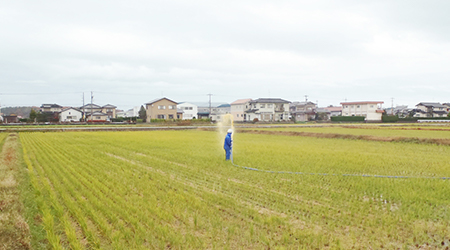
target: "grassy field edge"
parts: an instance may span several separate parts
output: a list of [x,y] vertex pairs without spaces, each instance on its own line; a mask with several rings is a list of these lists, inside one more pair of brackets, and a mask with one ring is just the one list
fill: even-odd
[[23,149],[19,134],[18,146],[17,151],[18,159],[21,159],[18,163],[20,167],[18,172],[19,188],[20,196],[24,209],[22,213],[25,219],[29,226],[31,238],[30,244],[32,249],[48,249],[46,235],[46,233],[42,224],[42,215],[36,202],[36,191],[32,186],[26,163],[25,163],[23,155],[24,155]]

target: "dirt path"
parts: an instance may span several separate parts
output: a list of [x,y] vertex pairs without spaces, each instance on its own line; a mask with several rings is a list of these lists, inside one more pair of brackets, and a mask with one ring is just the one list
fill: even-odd
[[20,198],[20,193],[18,185],[19,182],[18,177],[20,164],[18,158],[18,152],[19,146],[17,134],[13,133],[7,136],[2,148],[0,155],[0,249],[31,249],[30,241],[31,237],[29,227],[22,215],[24,208]]
[[324,133],[301,132],[289,131],[278,131],[256,130],[237,130],[242,133],[263,134],[275,135],[294,136],[300,136],[321,138],[342,139],[363,140],[372,141],[395,142],[404,142],[426,144],[450,145],[450,139],[428,138],[401,137],[382,137],[367,135],[356,135],[346,134]]

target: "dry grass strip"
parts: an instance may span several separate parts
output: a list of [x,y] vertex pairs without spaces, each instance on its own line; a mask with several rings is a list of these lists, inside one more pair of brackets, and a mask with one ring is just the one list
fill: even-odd
[[22,215],[24,208],[20,196],[17,179],[20,165],[17,157],[18,143],[17,134],[10,134],[6,139],[0,155],[0,249],[31,249],[30,241],[31,239],[29,226]]

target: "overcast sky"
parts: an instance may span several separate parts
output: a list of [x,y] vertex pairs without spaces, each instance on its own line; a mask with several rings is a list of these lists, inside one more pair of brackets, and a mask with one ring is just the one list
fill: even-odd
[[113,1],[29,1],[16,0],[0,2],[0,101],[2,106],[39,106],[43,103],[55,103],[65,106],[81,106],[83,91],[86,102],[90,102],[90,91],[94,91],[94,103],[101,105],[109,103],[127,109],[164,96],[178,102],[207,102],[211,92],[213,101],[230,103],[243,98],[279,97],[291,101],[307,100],[318,101],[320,106],[337,105],[344,101],[385,101],[384,107],[390,107],[392,98],[395,105],[405,104],[411,107],[422,101],[450,102],[450,1],[383,0],[371,1],[352,0],[334,1],[289,1],[277,0],[201,1],[197,0],[183,1]]

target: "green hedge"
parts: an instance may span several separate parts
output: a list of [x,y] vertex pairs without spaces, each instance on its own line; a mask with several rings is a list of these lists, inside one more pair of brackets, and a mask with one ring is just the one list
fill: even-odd
[[401,122],[415,122],[419,119],[415,117],[407,117],[405,118],[399,118],[398,121]]
[[383,115],[382,118],[382,122],[387,123],[394,123],[399,121],[399,120],[398,116],[392,115]]
[[331,119],[331,121],[336,122],[363,122],[365,121],[365,117],[363,116],[332,116]]

